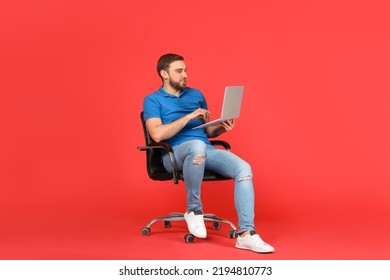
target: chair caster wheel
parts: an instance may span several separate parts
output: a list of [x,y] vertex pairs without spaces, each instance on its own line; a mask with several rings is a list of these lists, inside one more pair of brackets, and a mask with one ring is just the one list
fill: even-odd
[[184,237],[185,242],[187,243],[191,243],[193,242],[195,237],[194,236],[193,234],[189,233],[190,234],[186,234]]
[[150,228],[145,227],[145,228],[142,229],[142,235],[144,236],[148,236],[150,233]]
[[232,238],[236,238],[237,236],[237,231],[235,230],[231,230],[229,233],[229,237]]
[[219,230],[221,228],[221,224],[218,222],[214,222],[212,228],[216,230]]
[[164,221],[164,228],[170,228],[171,226],[171,222],[169,221]]

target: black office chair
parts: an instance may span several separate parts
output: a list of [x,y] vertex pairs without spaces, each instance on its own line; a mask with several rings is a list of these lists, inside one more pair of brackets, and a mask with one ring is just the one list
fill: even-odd
[[[172,163],[173,161],[173,150],[171,146],[164,142],[154,142],[147,131],[145,123],[143,119],[143,111],[140,115],[144,133],[146,146],[138,146],[138,150],[142,151],[146,151],[146,166],[149,177],[153,180],[163,181],[172,180],[174,184],[178,184],[179,179],[180,180],[184,181],[182,172],[178,170],[174,170],[171,172],[166,171],[161,161],[161,155],[162,149],[169,153]],[[171,228],[171,221],[184,221],[184,213],[173,212],[165,216],[159,217],[152,220],[142,229],[142,235],[147,236],[150,234],[151,230],[150,228],[152,224],[158,221],[163,221],[165,228]],[[234,224],[228,220],[220,218],[213,214],[204,214],[204,218],[205,222],[213,222],[213,229],[219,230],[222,222],[231,226],[232,230],[229,233],[229,237],[232,238],[236,237],[237,230]],[[210,181],[229,180],[232,178],[225,177],[209,170],[205,170],[203,181]],[[227,142],[219,140],[211,140],[212,145],[219,146],[227,150],[230,150],[230,146]],[[189,233],[185,235],[184,240],[188,243],[194,242],[194,235]]]

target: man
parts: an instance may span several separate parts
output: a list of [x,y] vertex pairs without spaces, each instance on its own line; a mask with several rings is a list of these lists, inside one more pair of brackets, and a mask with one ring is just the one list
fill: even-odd
[[[187,69],[182,56],[175,54],[166,54],[160,57],[157,66],[158,73],[162,80],[163,84],[157,91],[145,97],[143,107],[146,126],[153,140],[157,142],[164,141],[172,145],[174,152],[175,167],[183,171],[187,197],[187,210],[184,216],[191,234],[199,238],[206,238],[207,234],[204,222],[200,195],[202,179],[205,169],[212,170],[224,176],[233,178],[235,182],[234,197],[235,206],[238,216],[238,236],[236,240],[236,248],[246,249],[261,253],[267,253],[274,252],[274,248],[263,241],[255,231],[254,222],[254,193],[252,181],[252,172],[249,164],[231,152],[215,148],[210,143],[208,138],[216,137],[234,128],[234,120],[228,120],[219,125],[212,126],[202,129],[191,129],[205,122],[208,122],[210,113],[207,109],[207,103],[202,93],[198,90],[186,86],[187,74]],[[165,154],[162,159],[165,167],[168,171],[172,171],[173,167],[168,154]]]

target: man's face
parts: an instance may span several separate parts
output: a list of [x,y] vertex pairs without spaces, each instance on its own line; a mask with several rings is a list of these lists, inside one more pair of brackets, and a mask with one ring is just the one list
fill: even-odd
[[187,69],[185,64],[184,61],[176,61],[171,63],[169,68],[168,71],[169,83],[174,89],[178,90],[182,90],[186,87],[186,83],[187,75],[186,73]]

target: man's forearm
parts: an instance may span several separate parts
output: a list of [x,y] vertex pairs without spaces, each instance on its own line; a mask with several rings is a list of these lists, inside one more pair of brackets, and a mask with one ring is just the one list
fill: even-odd
[[162,124],[152,129],[152,131],[149,131],[153,139],[157,142],[159,142],[170,138],[177,134],[189,121],[190,120],[188,116],[185,116],[172,122],[168,124]]
[[206,131],[209,138],[213,138],[217,137],[223,133],[227,131],[222,127],[218,126],[220,127],[211,127]]

